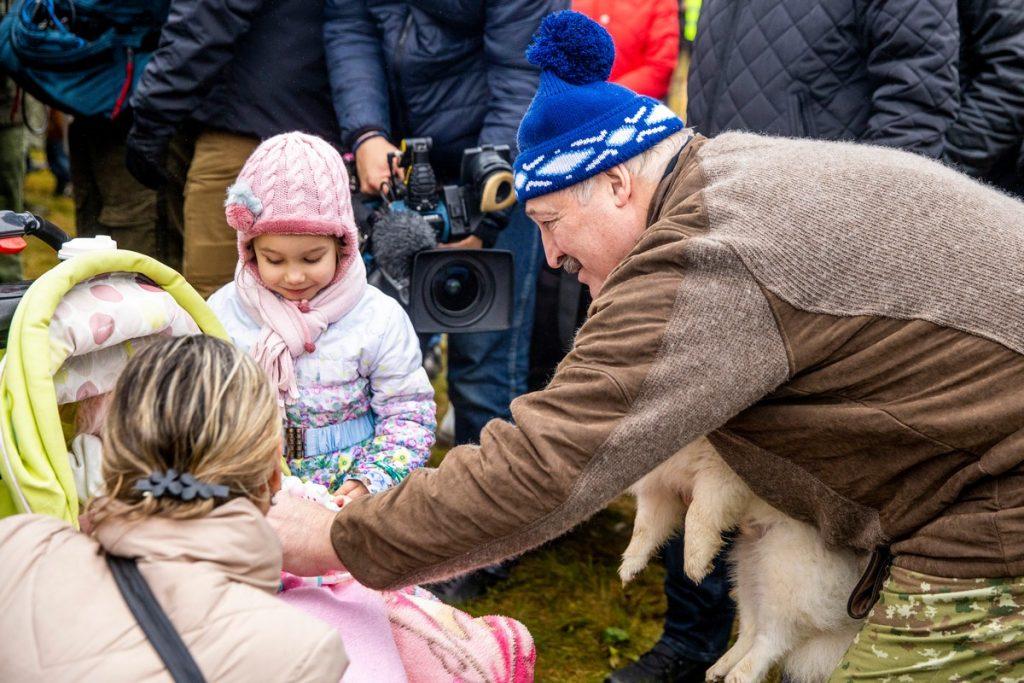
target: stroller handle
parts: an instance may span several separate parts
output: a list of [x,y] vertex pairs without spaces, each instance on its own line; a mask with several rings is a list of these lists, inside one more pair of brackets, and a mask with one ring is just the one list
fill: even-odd
[[70,240],[70,236],[52,222],[28,212],[19,213],[8,210],[0,210],[0,239],[22,236],[35,236],[57,252],[64,243]]

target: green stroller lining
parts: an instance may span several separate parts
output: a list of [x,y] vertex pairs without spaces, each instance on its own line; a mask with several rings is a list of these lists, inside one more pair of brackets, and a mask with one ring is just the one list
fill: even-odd
[[50,325],[55,309],[72,287],[97,275],[122,272],[142,275],[167,292],[182,309],[189,314],[203,333],[227,340],[224,329],[199,294],[174,270],[144,255],[126,251],[109,251],[81,255],[60,264],[34,282],[19,304],[11,324],[6,355],[0,362],[0,517],[21,512],[48,514],[77,524],[79,501],[68,457],[68,448],[60,417],[51,361]]

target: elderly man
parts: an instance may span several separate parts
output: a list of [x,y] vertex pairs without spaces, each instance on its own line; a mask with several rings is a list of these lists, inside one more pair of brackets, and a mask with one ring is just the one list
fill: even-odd
[[951,676],[991,680],[1024,669],[1024,578],[1024,315],[1024,205],[926,158],[878,147],[732,133],[709,139],[694,137],[659,103],[603,81],[612,62],[595,24],[562,14],[547,18],[529,55],[543,70],[538,93],[521,125],[516,186],[541,231],[549,261],[577,270],[596,295],[589,318],[547,389],[520,398],[511,407],[515,423],[492,421],[478,446],[456,447],[437,470],[420,470],[391,492],[358,500],[335,515],[282,496],[271,513],[292,571],[308,574],[343,565],[365,584],[383,589],[443,577],[532,548],[582,522],[692,439],[706,434],[732,468],[761,496],[782,511],[815,525],[829,543],[872,553],[871,567],[852,595],[851,611],[863,615],[881,593],[889,610],[873,610],[843,663],[843,676],[880,676],[913,670],[925,680]]

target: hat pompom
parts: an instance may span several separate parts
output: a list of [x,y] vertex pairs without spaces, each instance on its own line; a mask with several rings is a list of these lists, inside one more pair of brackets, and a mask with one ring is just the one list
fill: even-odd
[[577,11],[566,10],[549,14],[543,21],[526,53],[528,61],[539,68],[550,70],[562,80],[577,85],[607,80],[611,72],[615,54],[614,43],[609,33],[602,26]]
[[250,231],[256,220],[261,214],[263,209],[262,202],[255,195],[247,183],[239,181],[228,188],[225,204],[226,220],[232,228],[244,232]]
[[255,222],[255,217],[250,209],[244,205],[240,204],[228,204],[225,211],[227,223],[236,230],[243,232],[247,232],[251,230]]

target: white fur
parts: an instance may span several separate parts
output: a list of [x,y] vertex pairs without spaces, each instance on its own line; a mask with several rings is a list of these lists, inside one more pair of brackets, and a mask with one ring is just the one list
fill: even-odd
[[740,623],[738,641],[707,671],[707,679],[738,683],[752,683],[762,680],[774,664],[781,662],[788,677],[795,683],[825,681],[839,662],[861,625],[846,615],[846,599],[858,579],[862,564],[852,552],[826,548],[815,528],[788,517],[755,496],[746,484],[730,469],[706,439],[699,439],[687,446],[636,483],[630,490],[637,497],[637,513],[632,537],[619,571],[624,584],[644,568],[656,550],[674,534],[684,516],[684,571],[698,584],[708,573],[723,544],[722,533],[738,527],[739,531],[730,559]]

